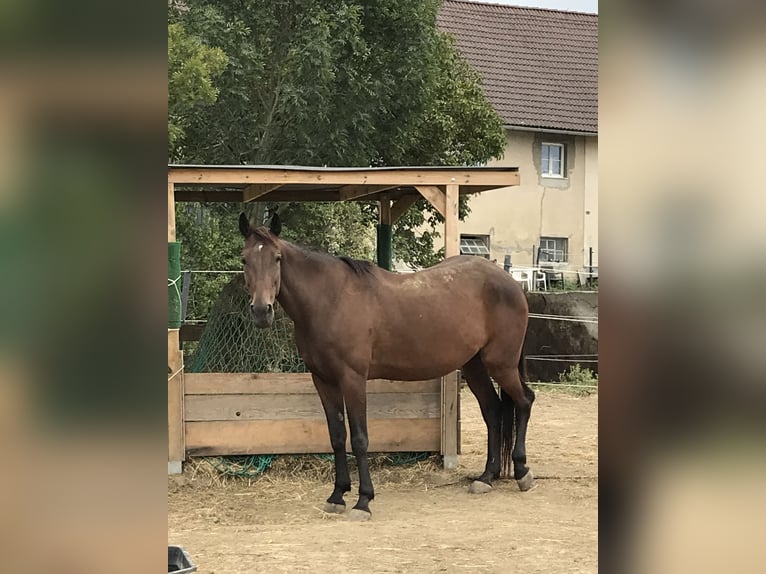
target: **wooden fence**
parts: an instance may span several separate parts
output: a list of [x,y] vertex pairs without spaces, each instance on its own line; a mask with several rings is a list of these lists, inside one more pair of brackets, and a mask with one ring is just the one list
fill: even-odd
[[[309,373],[182,373],[183,400],[173,402],[173,407],[182,411],[171,417],[169,402],[169,426],[173,420],[183,428],[168,428],[171,436],[182,434],[184,456],[325,453],[331,452],[325,416]],[[368,380],[367,406],[369,445],[369,452],[438,452],[443,455],[446,469],[456,467],[459,448],[459,407],[458,376],[457,371],[439,379],[423,381]],[[350,435],[346,447],[350,453]],[[176,460],[171,450],[169,460]]]

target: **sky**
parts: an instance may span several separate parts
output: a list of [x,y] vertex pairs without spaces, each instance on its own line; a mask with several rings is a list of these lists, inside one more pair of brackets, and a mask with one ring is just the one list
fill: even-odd
[[524,6],[581,12],[594,13],[598,14],[598,0],[483,0],[489,3],[506,4],[518,6]]

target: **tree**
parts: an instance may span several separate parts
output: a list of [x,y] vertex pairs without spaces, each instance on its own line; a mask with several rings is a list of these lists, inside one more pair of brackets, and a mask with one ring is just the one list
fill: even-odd
[[[505,139],[500,118],[484,98],[478,75],[470,69],[448,36],[438,31],[435,24],[440,0],[186,0],[183,10],[171,6],[170,19],[209,46],[221,47],[229,62],[216,83],[219,93],[217,100],[186,117],[184,145],[179,150],[179,159],[187,163],[381,166],[386,165],[476,165],[503,154]],[[364,254],[377,214],[370,204],[353,203],[338,205],[292,204],[279,208],[289,216],[292,231],[306,242],[334,251],[338,245],[332,230],[341,230],[350,221],[369,224],[370,233],[350,236],[342,243],[347,255]],[[395,230],[395,257],[419,265],[434,263],[433,240],[438,234],[432,226],[441,219],[425,202],[419,202],[401,219]],[[460,211],[468,212],[465,200]]]
[[218,90],[214,84],[215,79],[223,72],[227,62],[227,57],[220,48],[211,48],[193,36],[188,35],[179,23],[168,25],[168,126],[169,154],[172,159],[179,154],[179,148],[183,142],[185,129],[201,106],[213,104],[217,100]]

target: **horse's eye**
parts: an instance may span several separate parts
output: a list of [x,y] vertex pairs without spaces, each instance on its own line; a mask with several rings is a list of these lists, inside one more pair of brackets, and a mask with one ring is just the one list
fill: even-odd
[[241,262],[244,266],[246,263],[246,262],[245,258],[243,258],[242,257]]
[[275,262],[280,262],[282,258],[281,254],[277,254],[275,260],[277,261]]

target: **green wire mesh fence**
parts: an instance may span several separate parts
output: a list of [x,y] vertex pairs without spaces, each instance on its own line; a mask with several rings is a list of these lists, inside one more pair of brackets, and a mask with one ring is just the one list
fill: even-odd
[[256,328],[250,315],[248,294],[245,289],[243,274],[237,274],[224,285],[210,312],[206,326],[198,343],[191,356],[187,359],[187,372],[253,372],[297,373],[308,372],[293,341],[293,323],[279,305],[275,305],[275,318],[272,327],[266,330]]

